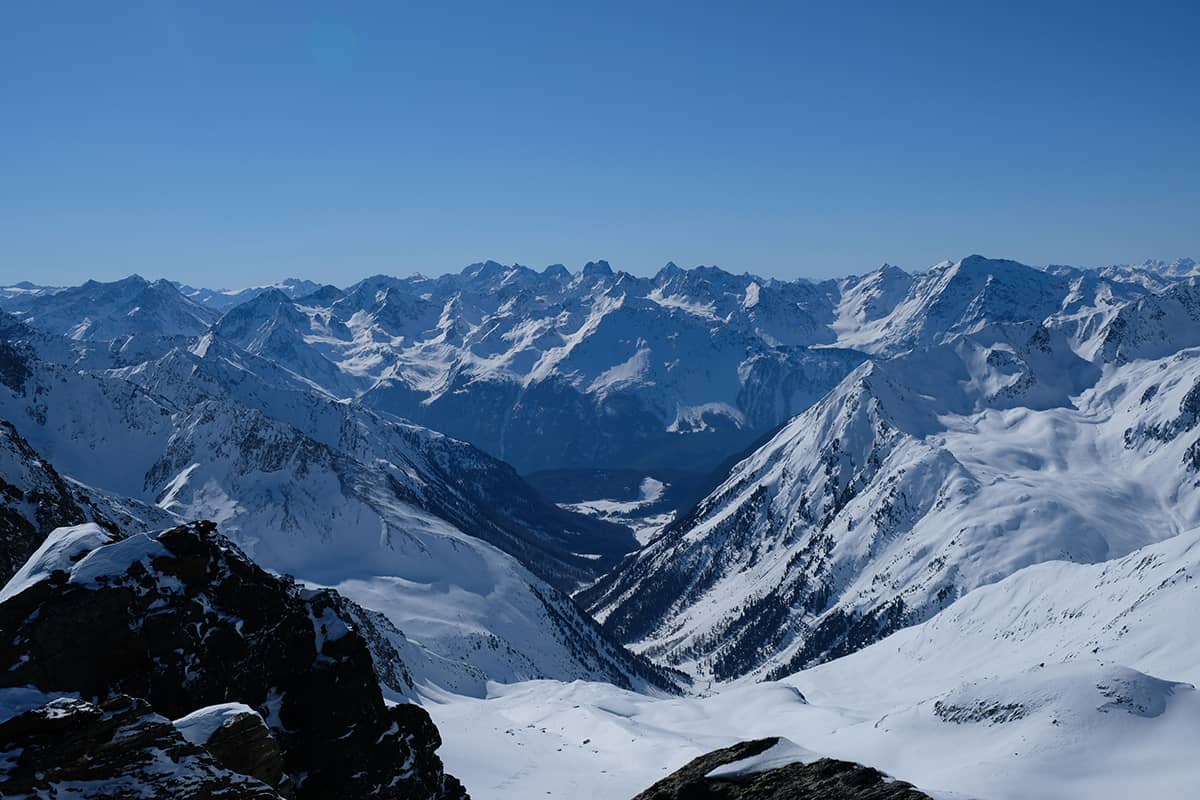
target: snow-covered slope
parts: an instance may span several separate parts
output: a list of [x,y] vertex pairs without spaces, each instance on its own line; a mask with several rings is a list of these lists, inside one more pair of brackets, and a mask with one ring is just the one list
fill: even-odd
[[1200,362],[1197,351],[1184,351],[1167,359],[1101,367],[1075,356],[1066,337],[1050,328],[1021,324],[988,327],[941,345],[861,367],[838,388],[739,465],[716,490],[651,544],[581,596],[609,631],[640,651],[698,675],[726,681],[745,675],[780,675],[851,651],[932,615],[957,597],[1034,564],[1055,559],[1097,564],[1200,523],[1195,434]]
[[218,318],[214,312],[187,299],[167,280],[150,282],[135,274],[119,281],[108,283],[90,281],[80,286],[49,293],[31,294],[24,298],[9,298],[5,304],[6,309],[40,330],[78,340],[106,341],[134,335],[187,336],[202,334]]
[[442,757],[472,791],[502,800],[541,794],[587,798],[630,796],[704,752],[742,740],[779,735],[792,740],[803,758],[818,754],[872,765],[939,798],[993,800],[1155,797],[1184,800],[1193,796],[1200,774],[1192,749],[1200,730],[1200,619],[1193,611],[1200,594],[1200,530],[1191,530],[1106,563],[1086,565],[1057,561],[1030,566],[997,583],[974,590],[925,623],[902,630],[865,649],[777,681],[743,682],[707,697],[655,699],[598,684],[539,682],[492,688],[486,700],[439,695],[428,707],[447,740]]
[[49,532],[59,527],[95,522],[114,532],[128,532],[176,524],[178,520],[171,513],[151,504],[113,495],[64,478],[26,442],[9,422],[0,419],[0,581],[6,581],[38,547]]
[[194,302],[219,312],[223,312],[250,300],[267,291],[274,290],[280,291],[292,298],[299,298],[322,289],[321,285],[311,281],[294,278],[288,278],[271,285],[230,290],[218,289],[198,288],[177,282],[172,282],[183,295]]
[[997,322],[1054,320],[1082,353],[1122,305],[1190,278],[1189,261],[1091,270],[1028,267],[1015,262],[972,256],[913,275],[888,265],[864,276],[816,283],[731,274],[714,267],[680,268],[670,263],[652,278],[637,277],[594,261],[575,274],[558,265],[540,271],[486,261],[438,278],[373,276],[343,290],[296,280],[234,292],[213,292],[132,278],[42,294],[20,291],[0,304],[41,328],[94,344],[76,356],[89,368],[136,365],[184,344],[170,337],[202,334],[220,311],[226,315],[212,330],[241,349],[263,357],[324,392],[397,415],[470,442],[526,472],[567,468],[685,469],[704,474],[818,400],[870,353],[885,357],[934,344]]
[[211,340],[202,355],[182,350],[140,368],[91,373],[49,363],[16,349],[13,371],[21,377],[0,391],[0,412],[63,473],[104,489],[153,503],[179,518],[213,518],[263,565],[318,584],[337,585],[386,614],[430,653],[463,666],[438,672],[459,675],[458,689],[481,691],[482,681],[545,677],[601,679],[629,686],[669,685],[669,680],[609,641],[557,586],[574,586],[635,545],[629,530],[573,515],[542,500],[508,468],[464,443],[287,385],[274,386],[249,369],[266,363],[247,354],[238,362]]
[[813,669],[812,676],[849,675],[850,666],[885,668],[912,696],[922,696],[953,676],[982,676],[1012,668],[1024,671],[1043,662],[1123,664],[1176,681],[1200,685],[1200,622],[1191,610],[1200,598],[1200,530],[1194,529],[1106,562],[1086,565],[1057,560],[1030,566],[999,582],[972,591],[926,623],[899,632],[883,642],[845,659]]

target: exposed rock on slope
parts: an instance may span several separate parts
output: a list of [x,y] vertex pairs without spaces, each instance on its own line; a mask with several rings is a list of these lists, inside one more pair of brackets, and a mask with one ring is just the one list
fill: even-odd
[[88,698],[125,694],[146,699],[156,712],[175,719],[216,703],[241,702],[253,708],[267,723],[282,748],[287,774],[298,798],[351,797],[462,797],[458,781],[444,774],[435,752],[441,741],[427,714],[416,705],[385,705],[366,644],[338,613],[337,597],[331,592],[304,590],[259,568],[208,523],[200,522],[152,535],[139,534],[117,541],[96,526],[56,531],[0,594],[0,627],[6,640],[0,651],[0,686],[32,686],[44,692],[76,692]]
[[[744,771],[737,770],[738,762],[749,762],[780,744],[780,738],[768,738],[744,742],[700,756],[637,796],[632,800],[834,800],[931,800],[928,796],[907,783],[890,779],[875,769],[836,759],[822,758],[810,763],[795,763],[758,770],[751,765]],[[715,771],[728,773],[723,776],[709,774]]]
[[290,795],[292,789],[283,754],[278,742],[260,715],[248,706],[240,703],[224,703],[199,709],[172,723],[188,741],[202,746],[214,755],[222,765],[240,774],[251,776]]
[[166,280],[150,282],[136,274],[119,281],[104,283],[95,281],[49,294],[33,294],[7,300],[6,307],[27,322],[48,333],[63,335],[75,340],[108,341],[133,335],[192,336],[201,334],[219,317],[216,313],[191,301]]
[[39,546],[49,532],[56,528],[95,522],[113,533],[158,526],[166,527],[177,523],[173,515],[159,508],[125,498],[117,498],[65,479],[20,436],[9,422],[0,419],[0,581],[7,581]]

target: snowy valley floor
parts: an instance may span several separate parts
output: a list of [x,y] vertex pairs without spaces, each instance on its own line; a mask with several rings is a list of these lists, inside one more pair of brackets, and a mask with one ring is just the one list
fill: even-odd
[[[790,681],[739,687],[708,698],[656,699],[597,683],[541,681],[494,686],[485,700],[431,692],[426,705],[445,739],[440,753],[449,770],[461,778],[473,797],[490,800],[542,797],[607,800],[630,797],[702,753],[745,739],[781,734],[818,753],[872,765],[939,798],[1191,798],[1200,786],[1200,765],[1194,757],[1195,742],[1200,741],[1200,700],[1194,690],[1175,691],[1160,685],[1132,687],[1151,701],[1166,701],[1157,717],[1098,711],[1088,694],[1099,693],[1089,667],[1063,678],[1072,696],[1059,707],[1009,722],[948,722],[933,715],[931,707],[888,707],[871,688],[823,686],[819,677],[802,675]],[[1044,683],[1034,678],[1011,687],[1027,699],[1046,692]]]
[[873,766],[941,798],[977,798],[981,800],[1179,798],[1200,797],[1200,760],[1194,756],[1200,733],[1200,606],[1200,529],[1111,561],[1090,566],[1050,561],[969,594],[927,622],[900,631],[868,648],[778,682],[734,684],[706,697],[654,698],[599,683],[542,681],[489,685],[486,699],[466,698],[426,687],[423,702],[443,734],[442,758],[479,800],[549,797],[577,800],[627,799],[698,755],[746,739],[783,735],[807,750]]

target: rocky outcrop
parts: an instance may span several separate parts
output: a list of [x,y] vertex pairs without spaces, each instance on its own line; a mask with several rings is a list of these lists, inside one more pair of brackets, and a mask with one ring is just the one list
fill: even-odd
[[708,775],[717,769],[761,754],[779,743],[778,737],[744,742],[700,756],[638,795],[632,800],[834,800],[931,800],[928,796],[907,783],[888,778],[877,770],[854,763],[824,757],[811,763],[793,763],[769,769],[719,777]]
[[39,546],[47,533],[55,528],[81,524],[89,518],[74,496],[69,486],[50,465],[40,458],[9,422],[0,420],[0,581],[7,581]]
[[283,751],[263,719],[252,709],[240,703],[226,703],[199,709],[173,723],[187,741],[203,746],[225,767],[235,772],[253,777],[271,786],[284,796],[291,797],[291,781],[286,772]]
[[[465,798],[460,782],[444,773],[437,751],[440,735],[424,710],[412,705],[389,706],[384,702],[366,643],[341,613],[335,592],[302,588],[257,566],[207,521],[102,544],[83,554],[72,548],[54,548],[54,535],[6,589],[0,607],[0,687],[32,686],[47,692],[72,692],[89,699],[123,694],[145,699],[154,711],[173,719],[220,703],[244,703],[263,719],[282,750],[284,768],[296,797]],[[259,766],[240,764],[253,773]]]
[[207,749],[187,741],[166,718],[153,712],[147,702],[120,694],[96,703],[61,696],[0,723],[0,797],[70,797],[82,800],[123,800],[127,798],[167,797],[184,800],[280,800],[281,795],[261,781],[223,766],[217,757]]

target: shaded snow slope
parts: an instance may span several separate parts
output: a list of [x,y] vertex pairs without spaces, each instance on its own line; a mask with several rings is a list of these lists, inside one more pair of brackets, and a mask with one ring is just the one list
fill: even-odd
[[[602,679],[629,686],[670,685],[670,681],[607,639],[555,584],[570,588],[634,545],[628,530],[574,516],[540,499],[509,468],[461,442],[293,387],[276,387],[245,370],[254,360],[230,362],[215,347],[213,365],[194,353],[176,351],[164,362],[114,374],[81,372],[25,354],[19,362],[21,378],[0,392],[0,412],[62,472],[114,493],[157,504],[164,516],[213,519],[263,565],[322,585],[346,585],[349,595],[369,598],[400,627],[416,627],[426,650],[465,667],[453,674],[473,674],[475,682],[546,677]],[[260,409],[273,410],[289,424]]]

